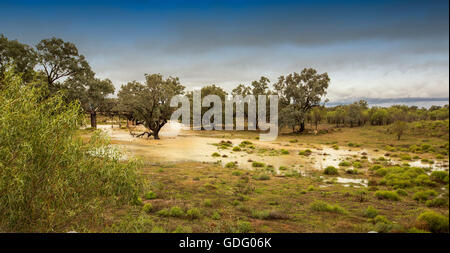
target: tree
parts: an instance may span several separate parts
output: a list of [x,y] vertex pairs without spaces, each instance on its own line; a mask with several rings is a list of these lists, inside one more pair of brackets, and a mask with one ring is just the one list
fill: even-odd
[[90,74],[84,75],[80,74],[66,80],[64,84],[64,88],[68,89],[68,94],[69,100],[79,100],[84,111],[90,114],[91,127],[97,128],[97,112],[104,112],[112,109],[111,101],[107,99],[107,96],[114,93],[114,87],[112,83],[108,78],[103,80],[96,78]]
[[317,106],[312,109],[311,114],[312,121],[313,121],[315,125],[315,129],[317,132],[318,128],[318,124],[320,123],[324,116],[324,113],[322,109],[318,106]]
[[131,111],[134,118],[143,122],[144,126],[153,132],[146,134],[153,135],[155,139],[159,139],[159,130],[167,123],[170,118],[174,108],[170,107],[170,101],[173,96],[183,94],[184,88],[179,82],[178,78],[170,77],[164,80],[162,75],[158,74],[146,74],[145,77],[145,85],[135,81],[133,81],[122,87],[118,94],[118,103],[121,107],[126,108]]
[[60,88],[57,82],[61,78],[74,76],[83,72],[91,72],[91,69],[84,56],[79,54],[77,47],[73,43],[65,42],[61,39],[52,37],[51,39],[43,39],[36,45],[38,62],[41,65],[46,76],[50,92],[53,93]]
[[278,81],[275,85],[275,89],[280,97],[281,103],[290,104],[294,106],[293,110],[296,111],[295,116],[295,120],[300,126],[299,132],[303,132],[305,128],[305,121],[307,114],[312,107],[318,105],[323,97],[326,93],[330,80],[327,73],[318,74],[316,70],[311,68],[304,68],[300,74],[296,73],[290,74],[286,77],[280,76]]
[[4,36],[0,34],[0,79],[3,77],[7,67],[9,66],[14,67],[15,71],[22,74],[22,78],[24,82],[28,82],[32,79],[34,72],[34,68],[37,62],[36,56],[36,52],[30,46],[20,43],[16,40],[9,40]]
[[406,122],[402,121],[396,121],[392,124],[391,129],[391,131],[397,136],[397,140],[400,140],[401,137],[407,129],[408,127]]

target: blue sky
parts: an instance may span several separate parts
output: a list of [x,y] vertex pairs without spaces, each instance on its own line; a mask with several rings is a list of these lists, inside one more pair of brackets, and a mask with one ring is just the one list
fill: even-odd
[[449,1],[236,1],[24,1],[0,1],[0,32],[9,38],[35,46],[42,38],[59,37],[75,43],[88,60],[98,76],[111,79],[117,88],[131,80],[143,80],[144,73],[157,73],[179,77],[183,85],[190,88],[216,83],[229,91],[239,83],[249,83],[263,75],[274,81],[281,75],[297,72],[306,67],[316,68],[320,72],[326,72],[332,77],[328,96],[331,100],[340,100],[355,97],[448,97],[449,87]]

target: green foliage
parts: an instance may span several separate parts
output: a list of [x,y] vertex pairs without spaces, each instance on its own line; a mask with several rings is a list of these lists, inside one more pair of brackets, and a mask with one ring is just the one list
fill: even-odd
[[372,206],[368,206],[366,210],[364,212],[364,217],[371,218],[375,218],[378,214],[378,210],[377,210],[373,207]]
[[339,174],[337,169],[336,168],[332,166],[329,166],[324,169],[324,174],[329,175],[335,175]]
[[310,149],[306,149],[306,150],[301,151],[300,150],[299,155],[308,156],[312,154],[312,151]]
[[362,168],[362,164],[360,162],[354,161],[356,162],[352,162],[354,163],[352,164],[354,168]]
[[240,171],[233,171],[232,174],[234,176],[241,176],[242,174],[242,172]]
[[270,180],[270,176],[266,174],[257,174],[259,175],[255,175],[254,174],[253,179],[258,180]]
[[146,200],[147,199],[148,200],[157,198],[157,197],[156,193],[152,191],[148,191],[144,196]]
[[347,213],[347,211],[338,205],[331,205],[325,202],[321,201],[315,201],[310,205],[310,209],[314,211],[323,212],[331,212],[336,213],[343,214]]
[[220,220],[221,218],[220,212],[219,214],[216,210],[212,215],[211,218],[214,220]]
[[422,213],[421,213],[417,219],[419,226],[424,228],[429,231],[435,233],[448,233],[449,231],[449,218],[442,215],[432,211],[426,211]]
[[240,233],[248,233],[252,231],[252,227],[250,222],[244,221],[238,221],[237,224],[237,229],[236,227],[237,231],[235,232]]
[[427,207],[448,207],[448,199],[441,197],[430,200],[427,200],[425,203]]
[[45,99],[42,90],[31,85],[22,85],[20,78],[8,72],[4,81],[8,85],[0,89],[0,190],[0,211],[2,215],[0,226],[4,231],[27,232],[37,232],[60,231],[75,224],[82,225],[92,221],[92,217],[99,217],[103,207],[128,203],[136,199],[142,188],[136,169],[138,165],[137,161],[124,162],[120,161],[122,155],[118,150],[111,147],[105,137],[96,132],[88,143],[84,143],[76,134],[79,122],[81,122],[79,105],[74,103],[66,104],[59,94]]
[[220,157],[220,154],[216,152],[214,152],[214,154],[213,152],[211,156],[214,157]]
[[347,161],[341,161],[339,164],[339,166],[346,167],[353,165],[349,162]]
[[433,196],[437,196],[437,192],[433,190],[427,190],[425,191],[421,191],[417,192],[413,195],[413,199],[419,201],[424,201],[428,200],[428,198]]
[[400,200],[400,199],[397,193],[392,191],[384,191],[380,190],[375,192],[375,197],[377,197],[379,199],[386,199],[396,201]]
[[163,209],[157,212],[158,215],[166,217],[183,217],[184,215],[184,211],[179,207],[175,206],[169,209]]
[[142,208],[144,212],[149,213],[151,213],[153,211],[153,207],[151,203],[148,203],[144,204],[143,208]]
[[241,151],[241,148],[238,146],[234,146],[236,147],[233,147],[232,151],[237,151],[235,152]]
[[189,219],[194,220],[192,219],[197,219],[201,217],[201,211],[197,208],[192,208],[188,210],[187,209],[186,215]]
[[396,190],[396,193],[401,196],[407,196],[408,194],[405,190],[401,189],[397,189],[399,190]]
[[375,230],[380,233],[385,233],[389,232],[392,228],[393,227],[392,222],[388,220],[385,216],[379,215],[377,215],[373,220],[373,221],[375,225]]
[[252,162],[252,166],[255,167],[263,167],[266,165],[264,163],[258,162]]
[[288,155],[289,153],[289,151],[285,149],[281,149],[280,152],[282,155]]
[[236,163],[234,162],[229,162],[225,164],[225,167],[228,168],[235,168],[236,167]]
[[442,183],[448,184],[449,182],[449,173],[444,171],[433,171],[431,174],[431,178],[432,180],[437,182]]

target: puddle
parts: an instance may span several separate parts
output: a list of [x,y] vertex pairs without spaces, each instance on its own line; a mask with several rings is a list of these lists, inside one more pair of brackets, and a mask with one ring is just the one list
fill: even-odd
[[[331,182],[341,184],[345,187],[351,187],[349,186],[358,187],[367,187],[368,185],[368,181],[367,179],[357,178],[347,178],[339,177],[335,177],[333,178],[329,178],[323,182],[327,183]],[[325,179],[326,178],[322,176],[319,178],[321,178]],[[322,186],[325,187],[327,186]]]

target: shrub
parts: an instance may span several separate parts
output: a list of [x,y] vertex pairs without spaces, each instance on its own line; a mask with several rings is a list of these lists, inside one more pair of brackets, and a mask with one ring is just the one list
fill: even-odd
[[354,169],[349,169],[345,171],[347,175],[348,174],[357,174],[360,172],[358,170]]
[[214,152],[214,154],[213,152],[211,156],[214,157],[220,157],[220,154],[216,152]]
[[252,145],[252,142],[245,140],[243,141],[239,144],[239,146],[244,147],[248,145]]
[[204,206],[208,207],[212,207],[213,205],[212,201],[209,199],[205,199],[203,203],[204,205]]
[[306,149],[306,150],[301,151],[300,150],[299,155],[308,156],[312,154],[312,151],[310,149]]
[[441,197],[431,200],[427,200],[425,204],[426,204],[427,207],[447,207],[448,205],[448,199],[447,199]]
[[212,214],[211,218],[214,220],[220,220],[221,219],[221,215],[216,211]]
[[400,158],[403,160],[411,161],[412,160],[411,156],[407,155],[404,155]]
[[263,167],[266,165],[264,163],[258,162],[253,162],[252,165],[254,167]]
[[98,131],[93,132],[89,142],[84,141],[76,134],[83,115],[78,103],[66,103],[60,93],[47,98],[44,89],[38,88],[41,84],[36,83],[23,85],[20,77],[7,70],[2,81],[5,85],[0,88],[0,212],[0,227],[3,232],[49,232],[59,231],[72,226],[92,225],[93,220],[101,222],[103,209],[106,205],[118,207],[136,200],[138,195],[142,193],[142,183],[136,169],[140,164],[132,159],[128,162],[119,161],[124,158],[122,153],[110,145],[106,137]]
[[144,208],[142,208],[144,212],[149,213],[153,210],[153,208],[152,204],[148,203],[147,203],[142,207]]
[[343,161],[339,163],[339,166],[346,167],[351,166],[351,163],[347,161]]
[[252,231],[252,227],[250,222],[244,221],[238,221],[237,224],[237,232],[240,233],[248,233]]
[[241,148],[238,146],[234,146],[236,147],[233,147],[232,151],[241,151]]
[[279,169],[280,170],[284,171],[288,169],[288,168],[284,166],[280,166]]
[[417,219],[418,224],[419,222],[419,227],[427,230],[434,233],[448,233],[449,231],[449,218],[442,215],[432,211],[424,211]]
[[370,170],[375,171],[382,168],[382,166],[380,165],[375,165],[373,166],[368,170]]
[[343,214],[347,213],[345,212],[347,211],[338,205],[331,205],[325,202],[321,201],[315,201],[310,205],[310,209],[314,211],[325,212],[330,212]]
[[362,164],[359,162],[353,162],[353,167],[356,168],[362,168]]
[[388,172],[389,171],[385,168],[381,168],[381,169],[376,170],[375,174],[378,176],[385,176]]
[[434,181],[441,183],[449,183],[449,173],[444,171],[433,171],[431,174],[431,179]]
[[289,153],[289,151],[285,149],[281,149],[280,152],[282,155],[288,155]]
[[424,191],[421,191],[417,192],[413,195],[413,199],[419,201],[424,201],[428,200],[428,198],[432,196],[436,196],[437,194],[437,192],[433,190],[428,190]]
[[292,139],[288,141],[291,143],[296,143],[299,141],[296,139]]
[[253,179],[258,180],[270,180],[270,176],[266,174],[261,174],[253,176]]
[[201,213],[199,209],[197,208],[192,208],[188,210],[187,209],[186,215],[189,219],[194,220],[192,219],[197,219],[201,217]]
[[241,176],[242,174],[242,172],[238,171],[233,171],[232,174],[234,176]]
[[401,196],[407,196],[408,194],[405,190],[401,189],[397,189],[399,190],[396,190],[396,193]]
[[192,228],[188,226],[186,226],[178,225],[176,229],[172,232],[175,233],[192,233]]
[[390,200],[397,201],[400,199],[397,193],[392,191],[384,191],[380,190],[375,192],[375,197],[377,197],[379,199],[386,199]]
[[334,167],[333,166],[329,166],[325,168],[324,173],[324,174],[329,175],[336,175],[338,174],[338,170]]
[[150,191],[148,192],[144,195],[145,199],[146,199],[148,200],[157,198],[156,192],[155,194],[153,191]]
[[364,217],[371,218],[375,218],[378,214],[378,212],[374,207],[370,206],[364,211]]
[[385,233],[389,232],[392,228],[393,227],[392,222],[388,220],[385,216],[378,215],[374,218],[373,222],[375,223],[375,230],[380,233]]
[[235,162],[229,162],[225,164],[225,167],[228,168],[235,168],[236,166]]
[[169,209],[163,209],[157,212],[158,215],[168,217],[168,216],[173,217],[180,217],[184,216],[184,211],[180,208],[176,206]]

